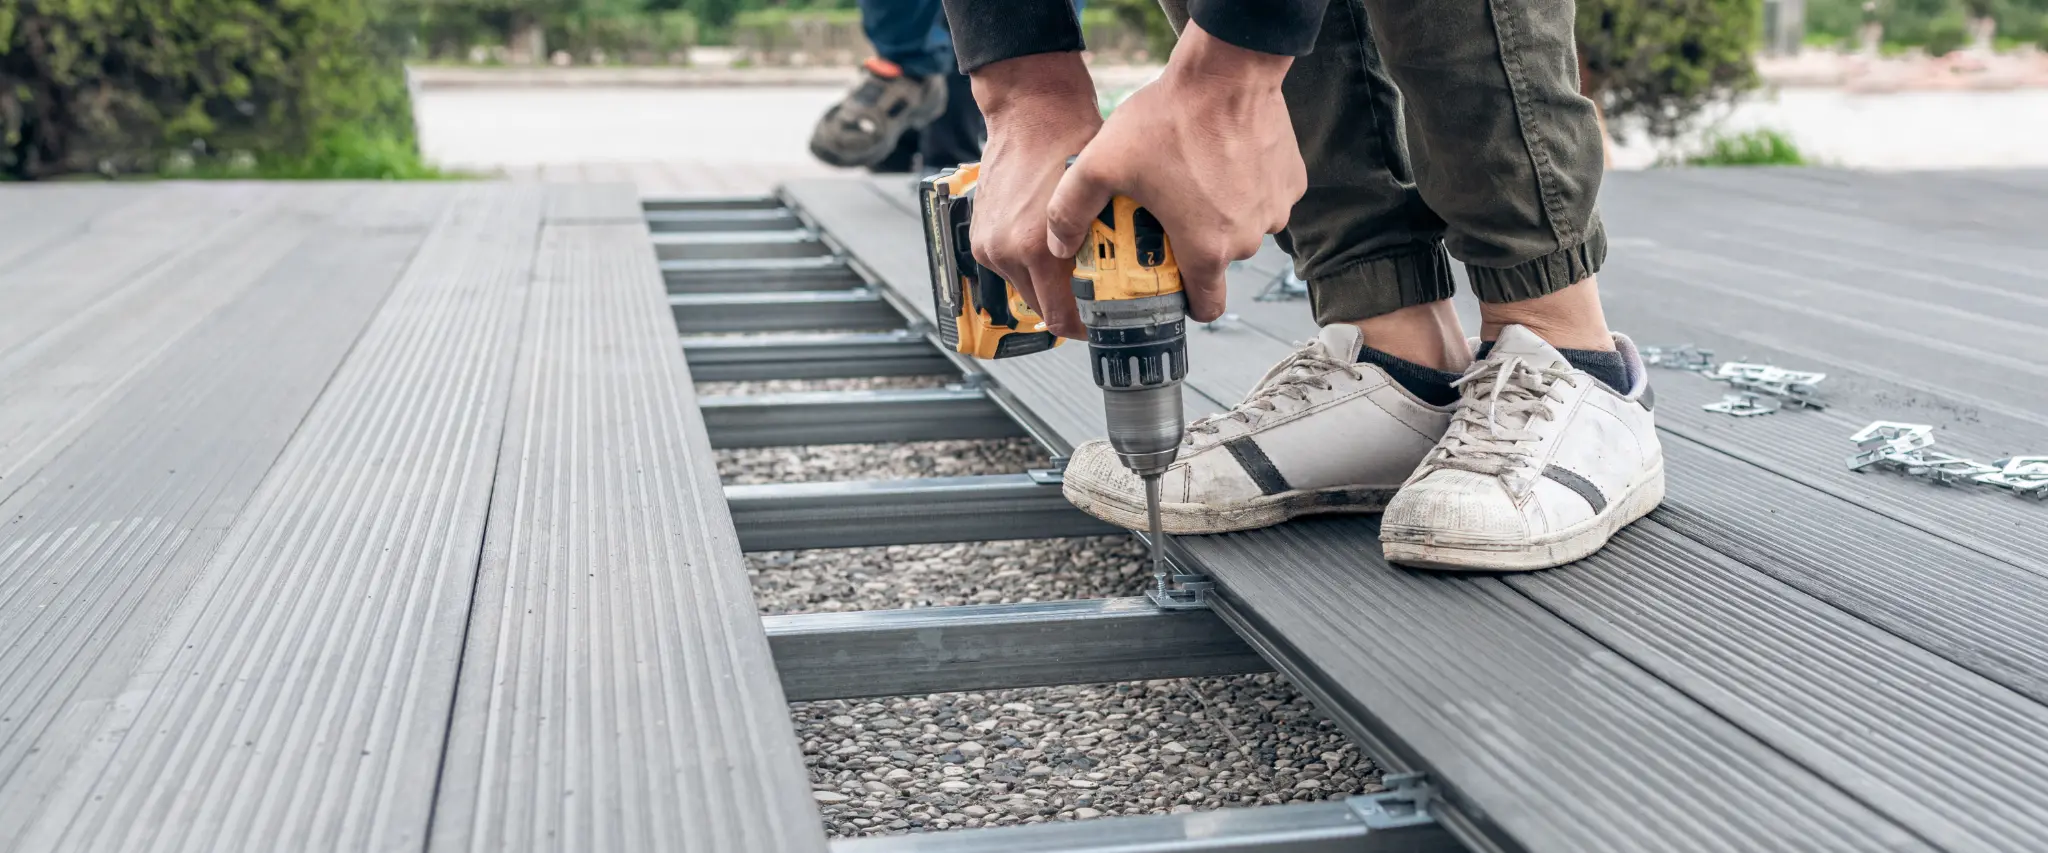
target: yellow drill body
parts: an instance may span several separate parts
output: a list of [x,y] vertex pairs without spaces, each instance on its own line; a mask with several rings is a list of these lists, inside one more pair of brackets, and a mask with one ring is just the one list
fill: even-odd
[[1082,322],[1087,327],[1091,373],[1103,392],[1109,442],[1123,463],[1142,478],[1145,485],[1153,563],[1162,602],[1165,591],[1164,535],[1160,521],[1160,476],[1175,461],[1184,433],[1181,383],[1186,374],[1185,301],[1180,273],[1164,230],[1156,218],[1129,198],[1117,196],[1091,221],[1088,239],[1077,249],[1072,284]]

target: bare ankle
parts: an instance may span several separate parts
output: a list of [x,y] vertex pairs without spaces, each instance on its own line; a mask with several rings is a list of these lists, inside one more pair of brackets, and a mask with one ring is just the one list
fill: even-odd
[[1482,339],[1494,340],[1506,325],[1522,325],[1554,347],[1565,349],[1609,351],[1614,349],[1612,334],[1605,322],[1595,277],[1590,277],[1541,297],[1507,303],[1482,303]]
[[1347,322],[1360,330],[1363,342],[1367,346],[1398,358],[1438,370],[1460,373],[1470,365],[1471,354],[1465,335],[1449,300],[1440,301],[1405,307],[1383,315]]

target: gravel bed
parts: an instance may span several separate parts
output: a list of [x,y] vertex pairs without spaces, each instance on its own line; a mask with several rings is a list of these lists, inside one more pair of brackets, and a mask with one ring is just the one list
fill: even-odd
[[[1324,799],[1376,790],[1378,771],[1281,676],[1271,674],[793,704],[792,713],[828,834],[840,837]],[[763,613],[797,613],[985,603],[1008,603],[1139,594],[1151,580],[1142,548],[1128,536],[758,553],[746,555],[754,590]],[[1014,472],[1047,463],[1041,450],[1025,439],[731,450],[719,451],[720,472],[731,483],[940,476]],[[899,379],[717,384],[723,394],[832,388],[908,387]]]

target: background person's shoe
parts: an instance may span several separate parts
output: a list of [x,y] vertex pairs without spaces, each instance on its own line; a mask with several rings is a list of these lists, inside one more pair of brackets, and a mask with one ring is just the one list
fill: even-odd
[[865,78],[840,102],[828,110],[815,127],[809,148],[822,162],[841,167],[867,167],[881,162],[895,149],[904,131],[926,125],[946,111],[948,86],[944,75],[917,77],[905,74],[893,63],[873,57],[864,64]]
[[1462,395],[1448,431],[1385,510],[1381,536],[1388,561],[1415,567],[1475,571],[1529,571],[1557,566],[1588,556],[1603,547],[1616,531],[1651,511],[1662,501],[1665,485],[1661,446],[1655,432],[1645,368],[1632,342],[1618,334],[1613,337],[1632,381],[1627,393],[1620,393],[1569,363],[1557,350],[1521,325],[1506,326],[1490,352],[1458,381]]
[[[1361,339],[1355,327],[1341,324],[1325,327],[1317,337],[1274,368],[1238,407],[1193,423],[1176,462],[1162,477],[1162,523],[1173,534],[1205,534],[1265,527],[1306,514],[1379,512],[1448,425],[1452,409],[1420,402],[1374,364],[1357,362]],[[1138,530],[1147,525],[1143,482],[1122,465],[1105,440],[1077,447],[1064,474],[1064,495],[1080,509],[1111,524]]]

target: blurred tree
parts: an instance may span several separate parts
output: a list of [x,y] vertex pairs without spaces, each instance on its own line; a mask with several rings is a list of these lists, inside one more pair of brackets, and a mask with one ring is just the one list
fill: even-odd
[[1666,139],[1680,134],[1700,111],[1714,103],[1727,101],[1757,84],[1752,58],[1761,30],[1760,0],[1580,0],[1578,7],[1578,37],[1584,91],[1604,107],[1607,118],[1638,120],[1650,135]]

